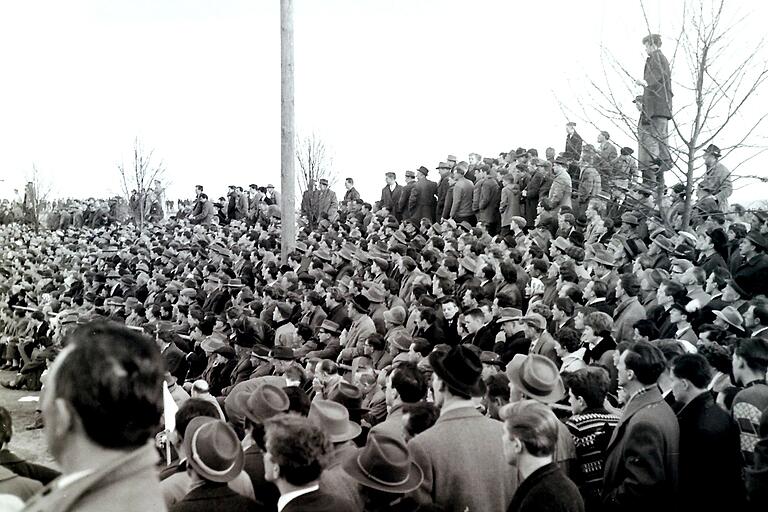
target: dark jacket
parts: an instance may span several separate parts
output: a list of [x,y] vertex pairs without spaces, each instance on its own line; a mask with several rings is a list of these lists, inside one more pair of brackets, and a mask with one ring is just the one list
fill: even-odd
[[474,214],[472,209],[473,187],[472,182],[463,177],[459,177],[453,187],[453,195],[450,213],[450,217],[451,219],[472,217]]
[[351,504],[339,498],[333,494],[324,492],[321,488],[318,490],[302,495],[292,500],[284,507],[282,512],[352,512],[356,509]]
[[500,223],[500,210],[499,210],[501,194],[501,189],[496,179],[487,176],[480,185],[477,217],[479,222],[487,224],[496,224]]
[[647,511],[662,512],[678,510],[676,503],[678,484],[679,428],[675,414],[663,399],[658,388],[654,386],[647,391],[632,398],[627,405],[608,445],[606,456],[602,497],[605,511]]
[[395,215],[398,209],[398,203],[402,193],[403,187],[396,183],[394,190],[390,190],[388,185],[383,188],[381,193],[380,206],[388,208],[390,214]]
[[436,199],[437,185],[436,183],[425,178],[421,178],[417,180],[411,192],[409,199],[409,209],[412,220],[418,223],[422,218],[427,218],[431,221],[435,220]]
[[266,510],[275,510],[277,506],[277,502],[280,496],[280,492],[274,484],[265,479],[263,459],[264,455],[257,445],[253,445],[244,452],[244,470],[250,478],[253,486],[254,494],[264,506]]
[[643,99],[643,112],[648,118],[659,117],[671,119],[672,115],[672,84],[670,67],[668,61],[661,51],[657,50],[648,56],[646,62],[644,70],[644,79],[648,85],[644,88]]
[[581,512],[585,510],[583,501],[576,485],[566,476],[557,463],[551,463],[536,470],[521,482],[508,508],[508,512],[533,512],[546,511],[569,512]]
[[733,278],[739,286],[752,295],[764,294],[768,293],[768,281],[764,278],[768,269],[768,254],[759,253],[748,260],[742,262],[734,273]]
[[29,478],[40,482],[45,486],[60,475],[59,471],[43,466],[28,462],[6,449],[0,451],[0,464],[10,470],[17,475]]
[[213,510],[218,510],[230,512],[255,512],[265,510],[265,508],[254,501],[240,495],[231,490],[226,483],[222,483],[206,482],[206,483],[189,491],[185,497],[169,509],[169,512],[209,512]]
[[574,130],[573,134],[568,134],[566,137],[565,149],[566,157],[573,160],[579,160],[581,156],[582,148],[583,141],[580,135]]
[[436,220],[438,220],[442,217],[444,217],[443,213],[449,188],[449,184],[448,175],[442,177],[438,183],[436,192],[437,196],[436,215]]
[[740,454],[740,437],[738,427],[732,418],[716,404],[712,394],[705,391],[677,412],[680,429],[680,456],[679,467],[680,497],[685,506],[693,510],[706,510],[715,502],[727,503],[735,509],[740,509],[744,501],[744,489],[741,477],[742,460]]
[[407,183],[402,189],[398,203],[396,215],[398,219],[407,219],[412,217],[412,213],[410,209],[410,199],[415,187],[416,183],[414,180],[413,182]]

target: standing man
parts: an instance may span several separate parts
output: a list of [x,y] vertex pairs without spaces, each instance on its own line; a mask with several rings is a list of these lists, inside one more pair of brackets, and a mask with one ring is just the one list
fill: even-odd
[[353,178],[349,177],[345,179],[345,186],[346,190],[345,195],[343,200],[345,207],[349,208],[351,204],[361,198],[359,193],[354,186],[354,182]]
[[[583,140],[579,134],[575,130],[576,123],[572,122],[568,122],[566,125],[566,129],[567,133],[564,152],[567,159],[571,161],[575,161],[579,160],[581,156]],[[553,159],[554,157],[554,151],[553,153]]]
[[671,164],[671,159],[668,147],[668,123],[672,116],[672,85],[670,65],[660,49],[662,43],[660,34],[650,34],[641,39],[648,55],[645,65],[643,79],[636,82],[644,87],[643,98],[643,112],[650,122],[651,135],[649,152],[652,159],[660,159],[664,164],[664,168],[668,168]]
[[453,195],[450,212],[450,218],[454,220],[458,224],[465,221],[469,222],[469,224],[474,225],[476,221],[472,208],[473,188],[473,183],[464,176],[469,166],[466,162],[460,162],[453,170],[453,174],[456,180],[453,189]]
[[720,211],[725,212],[728,210],[728,200],[732,192],[732,185],[730,177],[730,171],[720,162],[721,154],[720,148],[711,143],[704,151],[704,157],[706,168],[705,172],[698,184],[699,191],[705,191],[704,196],[711,196],[716,200]]
[[551,163],[543,159],[536,164],[536,168],[528,180],[525,189],[522,191],[525,198],[525,215],[528,226],[534,226],[537,213],[537,208],[539,203],[541,190],[545,182],[553,167]]
[[656,381],[666,369],[666,359],[660,349],[649,342],[639,342],[620,354],[618,366],[618,383],[627,398],[623,412],[606,450],[606,457],[602,498],[605,511],[637,512],[651,510],[658,512],[678,510],[676,505],[678,474],[679,432],[678,420],[670,407],[662,397]]
[[399,199],[403,189],[396,181],[396,172],[387,172],[385,175],[386,184],[381,193],[380,206],[382,208],[387,208],[390,214],[395,216],[399,221],[401,220],[397,215]]
[[479,187],[477,216],[478,222],[482,222],[491,236],[498,234],[500,221],[500,206],[501,190],[496,179],[488,175],[488,167],[484,165],[477,168],[476,172],[477,180],[475,187]]
[[328,180],[322,177],[319,181],[319,190],[317,194],[317,221],[327,218],[330,222],[334,222],[338,216],[338,202],[335,192],[329,189]]
[[437,183],[427,179],[427,176],[429,171],[426,167],[422,166],[417,169],[418,180],[411,192],[409,200],[409,209],[411,212],[411,217],[417,224],[422,218],[426,218],[434,223],[435,217]]
[[437,186],[437,206],[435,218],[438,222],[444,217],[443,212],[445,208],[446,198],[450,187],[449,178],[451,170],[451,165],[447,162],[440,162],[437,168],[440,176],[440,180]]
[[617,157],[617,152],[616,148],[610,141],[610,134],[606,131],[601,131],[598,136],[597,141],[598,143],[597,168],[601,176],[601,182],[602,190],[607,191],[612,187],[613,166]]
[[555,161],[553,168],[553,174],[554,178],[549,191],[549,200],[553,207],[555,212],[558,212],[560,207],[571,207],[572,203],[571,197],[572,193],[572,183],[570,175],[567,171],[568,165],[565,155],[561,154]]
[[411,204],[410,198],[413,193],[416,184],[414,171],[406,171],[405,176],[406,184],[403,188],[398,201],[397,210],[395,214],[397,219],[399,220],[411,218],[410,204]]
[[533,400],[524,400],[504,406],[499,413],[504,423],[503,448],[504,456],[508,463],[516,467],[521,480],[512,502],[507,510],[517,512],[534,512],[544,510],[555,510],[565,512],[581,512],[585,510],[583,500],[577,487],[565,474],[553,458],[558,439],[559,421],[548,405]]
[[654,187],[657,179],[656,172],[651,163],[656,159],[652,156],[651,151],[654,143],[652,135],[651,122],[643,111],[643,96],[639,95],[635,97],[634,102],[639,112],[639,117],[637,127],[638,153],[637,159],[640,170],[642,174],[642,182],[644,186]]
[[428,358],[433,371],[431,386],[434,396],[434,403],[442,410],[435,425],[413,438],[408,444],[414,460],[424,470],[424,479],[421,485],[413,494],[420,503],[433,503],[449,512],[478,511],[498,511],[507,510],[517,486],[517,468],[509,465],[502,456],[504,428],[500,422],[483,416],[477,409],[471,398],[476,391],[482,372],[482,363],[474,351],[460,345],[451,349],[446,353],[432,352]]

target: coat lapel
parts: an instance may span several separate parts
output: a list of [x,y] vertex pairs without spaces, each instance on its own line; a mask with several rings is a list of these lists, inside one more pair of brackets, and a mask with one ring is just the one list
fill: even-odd
[[629,421],[639,410],[662,400],[660,392],[658,388],[654,387],[639,396],[637,396],[628,403],[614,431],[606,449],[606,452],[610,451],[617,440],[620,439],[626,425]]

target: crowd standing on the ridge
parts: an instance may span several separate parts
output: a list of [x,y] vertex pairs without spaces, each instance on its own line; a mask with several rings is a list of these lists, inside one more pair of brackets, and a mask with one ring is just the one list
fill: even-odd
[[[32,464],[13,453],[12,416],[0,407],[0,509],[39,511],[454,511],[660,511],[708,509],[725,502],[737,510],[764,510],[768,500],[768,323],[768,213],[730,204],[731,184],[719,147],[708,146],[690,226],[681,225],[684,190],[668,188],[658,204],[656,181],[668,166],[663,146],[617,149],[604,131],[595,146],[585,143],[570,122],[563,152],[517,149],[488,159],[473,153],[464,161],[450,155],[437,164],[438,182],[425,165],[405,173],[405,186],[389,171],[379,200],[365,203],[348,177],[341,202],[323,179],[303,196],[295,251],[281,263],[280,199],[274,186],[233,187],[215,204],[200,185],[193,200],[144,223],[114,219],[102,225],[74,224],[38,231],[17,221],[0,225],[0,357],[12,376],[3,387],[41,391],[39,418],[26,428],[44,427],[56,470]],[[645,116],[654,141],[665,130],[663,113]],[[660,59],[657,39],[649,36],[649,60]],[[655,73],[646,73],[644,105]]]

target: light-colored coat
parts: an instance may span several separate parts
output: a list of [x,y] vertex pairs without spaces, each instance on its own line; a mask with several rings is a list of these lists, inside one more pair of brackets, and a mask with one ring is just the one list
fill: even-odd
[[139,449],[132,451],[88,475],[81,478],[61,489],[56,488],[59,479],[55,480],[28,501],[25,512],[98,512],[111,511],[128,512],[165,511],[166,507],[163,499],[155,466],[158,458],[153,446],[149,444]]
[[548,198],[555,209],[565,206],[571,207],[572,205],[571,199],[572,189],[572,184],[570,175],[565,171],[560,171],[554,178],[550,189]]
[[415,461],[423,470],[424,478],[421,486],[413,493],[413,497],[421,503],[434,503],[447,511],[466,512],[506,511],[518,484],[517,469],[506,462],[503,453],[502,436],[504,432],[503,423],[485,417],[472,407],[463,407],[448,411],[440,416],[435,425],[412,439],[408,444]]
[[632,341],[634,332],[634,323],[641,319],[646,318],[646,311],[636,296],[624,301],[618,305],[614,313],[614,322],[613,337],[617,344],[623,341]]

